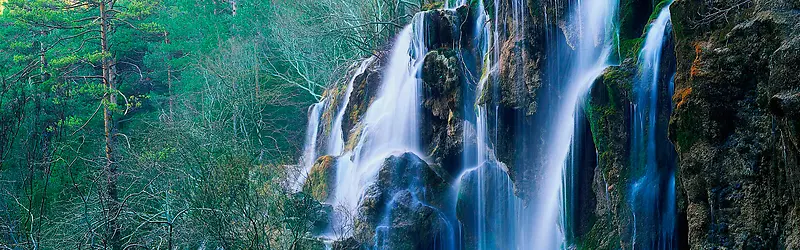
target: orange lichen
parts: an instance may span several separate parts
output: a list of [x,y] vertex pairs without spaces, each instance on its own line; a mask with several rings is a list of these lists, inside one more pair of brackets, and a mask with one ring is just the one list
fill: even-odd
[[702,42],[696,42],[694,44],[696,56],[693,62],[692,63],[690,70],[690,79],[702,73],[700,69],[701,63]]
[[687,97],[692,93],[692,89],[693,88],[689,87],[688,88],[684,88],[679,90],[674,94],[672,98],[674,103],[676,103],[676,108],[679,108],[687,102],[688,98]]

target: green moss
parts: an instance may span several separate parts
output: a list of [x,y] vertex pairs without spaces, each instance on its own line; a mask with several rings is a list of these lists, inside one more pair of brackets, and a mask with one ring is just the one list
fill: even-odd
[[[628,207],[625,189],[630,179],[627,143],[627,138],[624,134],[627,119],[625,112],[634,75],[630,69],[630,65],[624,64],[622,66],[609,68],[593,87],[586,104],[585,109],[594,142],[597,148],[598,158],[598,166],[609,186],[609,198],[606,204],[608,208],[604,214],[597,217],[589,232],[583,235],[579,235],[575,240],[576,249],[620,249],[621,240],[618,225],[624,225],[627,218],[626,207]],[[632,60],[626,60],[628,64]]]
[[326,201],[333,190],[335,179],[335,158],[328,156],[323,156],[318,158],[309,174],[305,184],[303,187],[303,192],[309,195],[320,202]]
[[640,35],[631,34],[635,32],[634,30],[628,29],[627,24],[633,22],[634,12],[632,1],[628,0],[623,0],[620,4],[620,27],[621,25],[620,32],[619,30],[621,39],[629,39],[633,37],[637,37]]
[[540,1],[534,0],[528,0],[527,7],[528,5],[528,13],[535,19],[542,19],[544,16],[545,11],[541,8],[542,4]]
[[[609,98],[615,103],[616,107],[620,107],[618,101],[624,98],[623,92],[626,93],[631,93],[633,85],[633,76],[631,72],[627,70],[620,67],[616,67],[608,70],[603,74],[603,82],[607,84],[605,84],[607,91],[609,91]],[[628,67],[624,65],[623,67]]]
[[681,119],[679,126],[681,128],[677,130],[676,137],[676,145],[681,153],[687,153],[693,144],[694,145],[702,137],[702,130],[695,128],[696,127],[700,127],[694,124],[699,124],[697,119],[687,112],[680,115]]
[[595,145],[598,145],[598,150],[600,154],[610,151],[608,133],[610,131],[609,124],[615,117],[613,117],[621,113],[612,105],[598,105],[590,103],[587,113],[590,123],[590,128],[592,132]]
[[674,0],[660,0],[653,9],[641,30],[637,30],[638,24],[642,22],[635,19],[639,18],[634,13],[635,9],[633,1],[625,1],[622,3],[621,18],[621,25],[619,38],[619,45],[620,55],[624,58],[632,58],[637,61],[639,52],[644,41],[645,37],[651,26],[652,21],[656,19],[664,7],[670,4]]
[[[653,9],[653,11],[650,16],[647,23],[649,24],[650,23],[656,19],[660,13],[664,8],[665,7],[670,4],[674,0],[660,0]],[[645,32],[646,34],[646,29]]]
[[[601,90],[606,93],[593,93],[592,96],[605,95],[607,99],[601,102],[592,98],[588,98],[585,110],[590,126],[595,144],[601,157],[608,157],[604,154],[612,153],[610,139],[610,134],[612,130],[611,126],[622,119],[621,105],[618,103],[621,96],[619,91],[613,83],[621,80],[624,75],[617,70],[608,70],[603,77],[603,81],[595,84],[604,84],[603,88],[596,88],[593,90]],[[610,159],[605,162],[614,162]]]
[[620,50],[623,57],[624,58],[632,58],[637,61],[638,57],[639,51],[644,40],[644,38],[636,38],[632,39],[622,40],[620,43]]
[[435,2],[430,2],[422,5],[421,10],[422,11],[426,11],[430,10],[439,9],[443,8],[444,4],[444,1],[433,1]]
[[634,0],[621,0],[620,4],[619,25],[619,39],[622,41],[637,38],[642,35],[641,30],[645,21],[641,12],[646,10],[640,9],[643,7],[650,7],[648,6],[641,6],[643,2],[639,2]]
[[576,245],[578,250],[589,249],[593,250],[602,249],[619,249],[614,243],[620,242],[619,236],[607,218],[604,218],[597,221],[589,232],[584,236],[576,240]]

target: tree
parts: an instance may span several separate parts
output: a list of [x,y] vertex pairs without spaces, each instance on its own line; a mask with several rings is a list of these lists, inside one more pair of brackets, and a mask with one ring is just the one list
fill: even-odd
[[[32,32],[39,50],[39,84],[52,89],[59,89],[68,93],[64,96],[55,96],[56,100],[66,97],[71,98],[71,92],[76,90],[90,98],[99,95],[99,107],[102,107],[104,161],[102,171],[105,177],[105,191],[100,197],[103,202],[104,230],[103,244],[113,249],[122,249],[119,241],[120,229],[117,219],[122,209],[122,205],[117,188],[117,167],[116,138],[119,134],[115,128],[115,113],[126,114],[137,105],[119,90],[120,77],[125,77],[118,69],[122,68],[128,71],[130,66],[121,67],[119,64],[136,65],[116,57],[125,52],[113,47],[117,44],[125,43],[124,38],[115,34],[122,32],[134,30],[146,33],[147,24],[142,22],[156,3],[145,0],[125,1],[102,0],[98,1],[53,1],[49,0],[23,1],[12,0],[6,3],[8,18],[14,20],[15,24]],[[97,115],[95,110],[73,134],[84,128]],[[73,119],[86,115],[74,111],[69,117]],[[118,97],[122,97],[125,103],[118,103]],[[22,75],[31,75],[23,71]],[[61,125],[67,122],[61,119]],[[52,131],[57,126],[51,126]]]
[[421,9],[424,2],[380,0],[368,1],[346,0],[329,0],[321,1],[299,0],[297,1],[281,1],[270,14],[274,24],[269,25],[271,54],[267,55],[269,59],[269,74],[284,81],[292,83],[318,100],[329,83],[336,81],[338,75],[342,75],[344,70],[355,61],[373,55],[376,48],[390,42],[393,36]]
[[287,176],[287,164],[294,163],[302,142],[306,109],[348,64],[370,54],[391,37],[420,5],[412,2],[333,0],[299,3],[246,0],[195,1],[119,0],[0,0],[0,116],[0,248],[27,249],[74,248],[216,248],[285,249],[322,245],[310,232],[326,218],[324,206],[306,197],[289,193],[280,185]]

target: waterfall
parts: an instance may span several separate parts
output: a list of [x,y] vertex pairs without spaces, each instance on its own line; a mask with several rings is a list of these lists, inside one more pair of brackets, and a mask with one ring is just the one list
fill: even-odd
[[[516,196],[513,183],[504,164],[494,158],[492,141],[511,140],[515,138],[497,138],[496,134],[490,136],[488,132],[487,105],[498,110],[498,103],[485,103],[474,108],[477,133],[477,149],[475,154],[464,156],[474,160],[465,160],[465,170],[459,178],[460,195],[468,195],[473,199],[461,208],[473,214],[461,220],[474,236],[475,249],[553,249],[564,248],[563,195],[565,166],[573,161],[570,152],[574,145],[573,136],[576,129],[581,129],[575,121],[575,112],[581,99],[592,83],[608,65],[609,55],[613,49],[613,34],[617,3],[613,0],[591,0],[575,6],[571,13],[571,27],[575,27],[580,36],[575,47],[565,51],[566,46],[548,48],[556,58],[568,58],[566,64],[555,63],[547,73],[554,79],[551,84],[562,90],[557,102],[552,104],[548,125],[554,133],[545,139],[549,149],[541,166],[544,177],[536,185],[533,200],[527,203]],[[499,60],[498,21],[494,20],[494,33],[491,42],[492,54],[485,50],[484,68],[477,92],[483,92],[484,84],[490,78],[496,80],[494,60]],[[515,40],[525,39],[524,20],[526,15],[526,8],[523,1],[512,1],[511,7]],[[492,93],[495,101],[499,94],[495,83]],[[496,12],[498,4],[494,4]]]
[[[497,67],[496,63],[499,59],[498,23],[496,19],[489,23],[484,8],[483,2],[479,1],[477,6],[479,11],[475,23],[475,29],[472,35],[472,40],[477,48],[477,54],[482,56],[480,74],[475,91],[464,98],[473,102],[465,102],[465,113],[473,114],[472,119],[464,119],[465,126],[473,122],[476,129],[474,148],[465,148],[463,165],[464,170],[457,179],[458,197],[468,196],[469,198],[457,201],[461,222],[467,230],[466,234],[475,238],[467,239],[465,244],[475,249],[505,249],[520,248],[514,244],[519,233],[518,220],[521,216],[522,202],[514,193],[514,185],[508,174],[508,169],[495,158],[488,131],[487,105],[496,109],[497,102],[480,104],[480,97],[485,91],[486,83],[491,80],[497,81]],[[497,93],[497,87],[495,83],[491,93],[495,98]],[[499,8],[496,0],[494,4],[495,12]],[[468,141],[466,133],[464,141]]]
[[368,185],[374,182],[385,158],[393,154],[405,152],[419,153],[419,136],[420,82],[417,76],[426,52],[424,30],[424,16],[418,13],[413,19],[414,23],[404,28],[395,40],[389,60],[377,98],[369,107],[364,115],[361,135],[357,144],[352,151],[344,152],[337,162],[335,187],[331,202],[335,209],[332,224],[337,238],[347,236],[352,229],[352,219],[357,213],[358,205]]
[[[293,192],[300,192],[318,156],[317,143],[321,125],[320,121],[323,112],[329,102],[329,98],[324,98],[319,102],[314,104],[309,108],[309,112],[305,138],[302,154],[299,163],[298,173],[295,173],[295,179],[291,181],[289,189]],[[353,88],[354,82],[359,75],[363,74],[368,67],[377,58],[371,57],[362,61],[348,82],[342,101],[337,107],[332,107],[336,112],[336,117],[334,122],[331,127],[331,133],[327,139],[327,148],[322,152],[327,155],[337,156],[341,154],[344,144],[342,125],[343,118],[346,112],[349,101]]]
[[574,135],[576,130],[576,111],[582,98],[595,80],[609,65],[609,56],[613,48],[614,21],[618,4],[617,0],[588,0],[572,6],[568,24],[578,35],[576,43],[572,44],[574,48],[570,51],[562,46],[550,47],[548,54],[570,59],[565,64],[551,63],[547,72],[551,81],[561,87],[560,98],[552,103],[554,111],[550,126],[550,135],[546,137],[547,148],[543,168],[543,176],[537,184],[537,196],[534,204],[532,222],[535,223],[531,232],[534,249],[547,249],[564,248],[564,213],[565,201],[563,197],[566,165],[574,161],[571,157],[575,155],[570,153],[572,147],[577,141]]
[[[609,55],[613,52],[617,0],[584,0],[571,5],[564,29],[565,37],[568,29],[574,37],[548,39],[544,52],[556,63],[545,63],[547,103],[542,107],[543,123],[518,130],[539,129],[547,132],[543,138],[543,156],[522,156],[524,160],[540,157],[536,166],[541,174],[528,192],[530,200],[519,199],[508,165],[497,160],[493,143],[516,138],[498,138],[497,132],[490,134],[491,121],[497,129],[499,117],[498,65],[501,46],[498,17],[490,22],[482,1],[478,1],[474,29],[470,37],[475,51],[458,47],[459,61],[467,75],[478,75],[478,79],[469,78],[464,81],[464,115],[463,128],[475,128],[475,134],[463,133],[463,171],[455,178],[452,207],[461,225],[453,225],[446,221],[448,237],[440,238],[451,243],[441,244],[445,249],[460,249],[461,244],[479,249],[564,249],[566,235],[564,186],[568,184],[567,170],[580,147],[576,133],[584,129],[583,120],[576,118],[582,98],[596,78],[609,66]],[[355,227],[353,221],[370,185],[376,182],[382,164],[387,157],[409,152],[424,156],[420,141],[421,82],[419,76],[427,49],[424,13],[418,13],[398,35],[382,73],[382,81],[375,100],[368,107],[357,128],[360,135],[354,148],[345,150],[342,123],[353,87],[353,77],[348,84],[343,103],[338,105],[325,153],[337,156],[334,189],[326,202],[334,207],[331,224],[326,236],[335,240],[350,237]],[[514,0],[509,7],[513,21],[511,42],[524,42],[526,29],[524,23],[529,10],[524,1]],[[392,248],[386,239],[393,222],[390,218],[396,197],[391,197],[379,223],[373,245],[377,248]],[[480,98],[484,91],[492,94],[491,102],[481,103]],[[450,211],[437,211],[440,220],[450,220]],[[412,177],[411,185],[422,185],[417,177]],[[489,81],[495,81],[490,91],[484,89]],[[363,72],[369,63],[362,63],[357,72]],[[454,7],[463,5],[468,1],[453,1]],[[546,25],[546,34],[553,34],[551,25]],[[309,131],[318,129],[318,125],[309,124]],[[493,6],[496,14],[500,5],[496,0]],[[492,108],[496,117],[488,117]],[[318,120],[319,114],[312,114],[311,118]],[[473,138],[475,143],[466,143]]]
[[667,140],[665,122],[659,122],[659,113],[666,109],[671,112],[671,102],[667,101],[670,105],[664,105],[664,92],[660,89],[667,83],[666,98],[671,97],[674,72],[662,72],[662,53],[665,41],[669,33],[670,13],[668,4],[660,12],[657,18],[650,26],[640,53],[638,62],[639,72],[634,85],[635,102],[633,106],[633,130],[631,134],[631,169],[640,176],[632,185],[630,200],[634,219],[634,236],[632,248],[656,249],[674,249],[676,245],[674,236],[676,215],[675,201],[674,150]]
[[300,162],[299,173],[296,173],[296,179],[291,182],[290,187],[291,191],[298,192],[302,189],[306,179],[314,164],[317,156],[317,151],[316,149],[319,126],[322,111],[328,99],[324,99],[318,103],[313,104],[309,109],[309,117],[306,130],[305,141]]
[[332,129],[329,139],[328,137],[327,149],[326,153],[329,155],[339,155],[343,152],[345,138],[343,136],[342,122],[348,106],[353,89],[354,82],[358,76],[364,73],[367,68],[376,58],[374,56],[367,59],[363,60],[349,81],[345,91],[345,94],[341,104],[339,105],[337,114],[334,122],[331,128]]

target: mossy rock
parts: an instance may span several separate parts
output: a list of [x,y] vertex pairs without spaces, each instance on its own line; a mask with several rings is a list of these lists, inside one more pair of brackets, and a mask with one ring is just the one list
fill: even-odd
[[628,230],[631,215],[628,208],[626,188],[629,184],[629,131],[631,131],[630,116],[630,108],[632,96],[632,86],[635,79],[635,60],[628,58],[623,61],[622,65],[608,68],[601,77],[596,80],[591,89],[584,108],[598,156],[598,167],[595,171],[593,183],[593,188],[597,203],[594,216],[597,220],[588,224],[592,226],[587,232],[575,236],[575,243],[578,249],[616,249],[630,244],[630,236]]
[[525,115],[532,115],[537,112],[538,108],[537,97],[537,90],[541,87],[543,82],[541,74],[541,54],[537,51],[530,49],[527,41],[516,37],[506,41],[501,49],[500,59],[499,78],[498,82],[491,82],[499,85],[500,97],[499,103],[504,106],[523,110]]
[[336,179],[336,157],[326,155],[318,158],[316,162],[315,162],[303,187],[303,192],[310,195],[318,201],[323,202],[327,201],[332,193],[334,192]]
[[376,98],[382,82],[383,78],[381,73],[388,57],[388,53],[384,52],[377,52],[376,59],[369,59],[371,60],[362,74],[353,76],[353,87],[348,105],[345,110],[345,114],[342,121],[343,138],[345,138],[346,144],[346,150],[352,150],[359,139],[360,133],[360,122],[369,107]]
[[461,84],[463,80],[464,74],[458,64],[459,62],[456,52],[451,49],[437,49],[429,52],[425,57],[422,70],[423,111],[422,118],[421,135],[427,154],[436,163],[448,170],[453,175],[460,171],[463,148],[463,142],[465,130],[462,113],[463,97]]
[[424,4],[422,6],[420,10],[422,11],[426,11],[431,10],[440,9],[444,7],[444,1],[432,1]]

